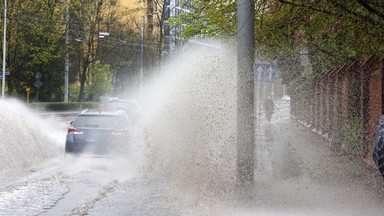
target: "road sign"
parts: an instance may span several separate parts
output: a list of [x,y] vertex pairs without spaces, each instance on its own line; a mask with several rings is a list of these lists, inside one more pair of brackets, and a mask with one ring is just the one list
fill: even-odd
[[[10,76],[10,71],[9,70],[5,70],[5,74],[6,76]],[[0,71],[0,79],[2,79],[3,75],[2,71],[1,73]]]
[[103,38],[109,36],[109,32],[99,32],[99,38]]
[[27,96],[27,103],[29,103],[30,89],[30,87],[28,87],[26,88]]
[[275,81],[275,68],[276,68],[274,64],[261,64],[255,63],[254,66],[254,77],[256,82],[269,82],[274,83]]
[[38,79],[41,79],[42,78],[42,74],[39,72],[37,72],[35,76],[37,80]]
[[34,82],[34,86],[38,88],[39,88],[44,84],[39,80],[38,80]]

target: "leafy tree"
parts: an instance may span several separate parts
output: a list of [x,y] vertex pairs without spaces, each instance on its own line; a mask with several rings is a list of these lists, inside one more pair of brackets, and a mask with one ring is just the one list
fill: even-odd
[[[113,94],[116,94],[137,83],[137,75],[140,69],[140,62],[141,20],[136,20],[137,14],[140,10],[128,8],[120,7],[117,1],[112,6],[112,1],[103,1],[102,5],[96,4],[92,1],[86,1],[82,0],[77,3],[72,3],[71,28],[71,38],[81,38],[81,43],[73,43],[71,53],[74,53],[71,58],[73,71],[79,76],[74,75],[80,82],[80,91],[78,100],[91,99],[86,97],[85,86],[90,76],[90,69],[92,65],[105,64],[110,65],[109,69],[112,74],[110,81],[113,85]],[[154,47],[151,42],[145,42],[145,53],[150,53],[149,50],[153,50]],[[108,32],[109,36],[102,38],[98,38],[98,32]],[[86,7],[83,4],[91,4]],[[143,62],[148,62],[148,58]],[[153,40],[150,37],[148,41]],[[71,81],[76,83],[76,80]]]
[[7,57],[6,61],[7,67],[11,72],[11,76],[7,79],[8,87],[8,93],[14,95],[25,94],[25,87],[31,87],[32,93],[36,93],[36,88],[32,85],[35,81],[35,74],[38,72],[44,73],[43,80],[43,85],[40,92],[45,97],[50,99],[52,90],[58,92],[57,85],[53,80],[46,82],[44,81],[50,77],[57,77],[56,69],[53,64],[59,57],[58,49],[61,35],[59,21],[62,17],[56,12],[60,6],[59,1],[51,0],[39,0],[35,1],[11,1],[8,8],[7,51]]
[[[133,14],[140,10],[121,8],[116,0],[73,0],[69,2],[65,0],[12,0],[8,6],[7,53],[7,67],[11,72],[11,76],[7,80],[8,93],[17,97],[25,95],[25,87],[31,87],[31,98],[37,98],[37,90],[34,86],[37,71],[42,74],[41,80],[43,84],[39,90],[39,99],[49,101],[62,101],[63,97],[64,71],[64,62],[67,46],[69,49],[70,59],[70,83],[79,84],[77,101],[88,100],[97,96],[90,97],[86,92],[85,87],[94,81],[88,80],[93,77],[91,68],[97,68],[97,65],[110,65],[109,70],[113,76],[108,78],[108,82],[114,85],[114,90],[118,91],[133,83],[140,67],[140,40],[141,20],[135,20]],[[153,58],[158,43],[146,42],[145,47],[148,58]],[[98,38],[99,31],[109,32],[111,36],[104,38]],[[65,34],[68,24],[69,46],[65,42]],[[67,5],[69,8],[69,21],[65,21]],[[154,37],[148,37],[148,41],[153,41]],[[131,80],[129,84],[127,80]]]
[[[357,60],[365,59],[369,55],[379,55],[384,51],[381,45],[383,39],[379,35],[383,34],[382,23],[376,15],[370,12],[357,1],[343,1],[343,2],[331,0],[315,1],[292,1],[280,0],[278,1],[271,1],[267,8],[269,14],[262,17],[262,25],[260,29],[260,33],[257,38],[262,45],[268,44],[269,47],[279,50],[283,50],[278,46],[286,47],[297,52],[297,48],[301,46],[308,47],[310,60],[316,66],[317,72],[321,72],[335,66]],[[272,40],[277,35],[285,40]]]
[[140,56],[141,26],[142,28],[141,20],[137,20],[139,10],[130,8],[119,7],[119,4],[116,4],[116,10],[110,11],[110,13],[104,15],[104,21],[101,27],[105,29],[111,36],[99,40],[98,45],[100,48],[98,53],[98,57],[101,64],[109,64],[112,75],[111,83],[113,84],[113,95],[117,95],[121,92],[125,91],[128,86],[130,87],[136,84],[138,82],[135,78],[139,72],[140,68]]
[[185,0],[180,3],[182,7],[186,4],[190,5],[192,13],[183,13],[176,17],[170,20],[170,24],[175,26],[186,25],[181,31],[181,36],[188,38],[197,35],[203,35],[209,37],[227,37],[228,35],[232,35],[236,33],[236,0],[224,1],[217,0],[209,1],[205,1],[193,0],[185,1]]
[[101,97],[100,96],[110,93],[112,89],[111,78],[112,80],[112,74],[109,70],[109,65],[104,65],[98,64],[100,65],[93,65],[90,69],[90,75],[88,81],[88,98],[91,102],[92,101]]
[[[308,56],[312,65],[314,73],[321,73],[330,69],[355,60],[362,60],[371,55],[379,56],[384,53],[383,39],[384,29],[384,4],[380,1],[371,1],[355,0],[351,1],[331,0],[262,0],[254,1],[255,9],[255,30],[256,52],[261,59],[277,60],[279,65],[284,66],[285,72],[283,76],[285,82],[290,82],[300,75],[301,68],[296,66],[300,61],[303,48],[308,49]],[[174,19],[172,23],[176,25],[183,23],[186,27],[182,31],[182,36],[189,37],[196,35],[204,35],[208,37],[227,37],[235,34],[236,14],[236,1],[216,1],[193,1],[194,10],[189,14],[183,14]]]
[[[320,73],[355,60],[362,60],[370,55],[381,56],[384,51],[383,41],[384,29],[384,3],[380,1],[353,0],[349,1],[333,0],[254,0],[255,12],[255,30],[256,52],[260,59],[276,60],[279,67],[284,69],[281,75],[286,83],[299,83],[302,69],[300,63],[303,49],[307,51],[314,73]],[[69,6],[70,12],[69,21],[70,83],[80,83],[77,101],[91,99],[84,89],[91,81],[92,69],[100,65],[110,65],[109,70],[113,76],[108,81],[114,85],[114,91],[117,92],[135,83],[140,66],[140,40],[141,20],[134,19],[137,9],[120,9],[115,0],[71,0]],[[12,72],[7,81],[8,93],[14,96],[25,95],[25,87],[31,87],[32,98],[37,97],[37,90],[34,86],[36,72],[42,73],[42,86],[39,90],[39,98],[43,100],[62,101],[64,77],[65,33],[66,26],[65,19],[67,1],[59,0],[10,0],[8,7],[7,52],[6,67]],[[209,1],[181,0],[179,4],[190,8],[193,13],[183,13],[170,21],[175,26],[181,24],[186,27],[178,29],[183,37],[191,37],[195,35],[220,38],[233,37],[236,33],[236,0],[227,1],[213,0]],[[164,24],[164,1],[152,0],[159,13],[153,13],[153,25],[159,26],[159,32],[150,32],[151,26],[148,26],[144,44],[146,69],[161,61],[164,38],[163,30]],[[110,37],[102,39],[98,38],[98,31],[110,32]]]
[[[281,67],[283,82],[293,85],[290,89],[300,89],[301,83],[303,83],[299,77],[303,71],[303,68],[298,67],[303,54],[301,51],[303,47],[307,48],[307,52],[314,74],[323,73],[347,63],[351,63],[356,60],[362,61],[370,55],[380,56],[384,51],[382,36],[384,32],[382,26],[384,21],[377,14],[370,11],[358,1],[343,1],[329,0],[307,1],[303,0],[293,1],[280,0],[278,1],[271,1],[265,6],[268,13],[264,13],[260,20],[259,30],[256,38],[258,42],[259,51],[269,58],[278,58],[278,65],[286,67]],[[383,4],[375,3],[378,10],[383,11]],[[305,76],[304,79],[312,79],[312,76]],[[369,4],[375,4],[373,1]]]
[[77,69],[79,76],[80,88],[78,100],[80,102],[84,100],[84,91],[85,85],[89,71],[90,65],[96,61],[97,49],[98,28],[100,23],[101,15],[101,10],[103,5],[103,1],[81,0],[75,0],[71,2],[71,13],[70,17],[71,29],[77,36],[80,36],[82,43],[75,58],[77,58]]

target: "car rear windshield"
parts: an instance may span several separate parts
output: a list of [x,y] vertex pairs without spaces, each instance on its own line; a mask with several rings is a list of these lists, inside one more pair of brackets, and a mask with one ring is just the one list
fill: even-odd
[[109,115],[79,115],[73,123],[73,126],[76,127],[98,128],[122,128],[127,126],[127,123],[125,119],[122,118],[125,118],[121,116]]

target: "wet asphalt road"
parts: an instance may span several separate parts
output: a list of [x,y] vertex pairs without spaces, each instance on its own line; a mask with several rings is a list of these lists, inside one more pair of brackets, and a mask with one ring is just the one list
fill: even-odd
[[[228,190],[229,195],[219,201],[209,204],[203,203],[180,203],[180,197],[170,197],[165,187],[160,187],[162,192],[155,190],[148,190],[150,184],[139,190],[139,197],[134,191],[128,192],[137,187],[132,182],[119,186],[123,188],[116,191],[108,198],[96,203],[95,208],[90,211],[90,215],[102,215],[108,212],[112,212],[116,215],[381,215],[384,210],[384,180],[374,168],[368,166],[359,159],[342,153],[330,151],[328,143],[299,123],[288,118],[289,107],[281,106],[274,116],[272,124],[268,124],[262,119],[258,132],[259,136],[257,140],[256,157],[255,183],[252,187],[240,188],[235,186]],[[149,207],[137,205],[140,195]]]
[[154,215],[382,215],[384,211],[384,180],[375,169],[365,164],[358,158],[329,150],[328,143],[299,123],[289,118],[289,106],[283,106],[274,114],[272,125],[262,120],[257,130],[258,135],[256,153],[255,184],[246,188],[231,186],[224,191],[222,197],[206,202],[211,198],[191,199],[185,196],[192,196],[180,190],[176,194],[166,178],[160,179],[144,179],[129,161],[117,160],[82,159],[69,162],[60,157],[52,162],[8,175],[2,175],[0,190],[0,215],[135,215],[139,216]]

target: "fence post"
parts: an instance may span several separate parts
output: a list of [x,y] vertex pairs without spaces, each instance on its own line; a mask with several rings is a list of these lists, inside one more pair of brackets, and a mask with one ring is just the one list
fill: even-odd
[[370,84],[371,78],[373,73],[379,69],[379,64],[378,60],[371,56],[371,57],[366,60],[360,67],[361,79],[361,120],[362,131],[361,136],[362,158],[366,158],[370,156],[371,146],[371,142],[373,137],[374,127],[376,127],[378,117],[373,116],[374,113],[371,113],[373,110],[371,101],[377,100],[379,98],[371,98],[371,88]]

